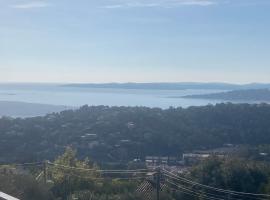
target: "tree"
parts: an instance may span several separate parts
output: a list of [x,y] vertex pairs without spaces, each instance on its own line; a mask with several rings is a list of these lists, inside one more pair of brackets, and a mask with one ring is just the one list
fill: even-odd
[[198,182],[207,185],[219,188],[242,192],[253,193],[263,193],[265,187],[268,183],[269,175],[269,168],[265,164],[253,161],[249,161],[238,158],[225,159],[221,159],[213,157],[208,159],[192,169],[190,176],[190,178],[194,179]]
[[78,190],[89,189],[94,188],[96,183],[96,179],[101,176],[95,171],[99,168],[95,164],[91,164],[88,158],[82,161],[78,160],[76,157],[76,151],[69,147],[68,147],[64,153],[64,154],[60,156],[54,161],[53,166],[49,168],[49,173],[54,184],[52,190],[56,195],[65,199],[66,198],[73,193]]

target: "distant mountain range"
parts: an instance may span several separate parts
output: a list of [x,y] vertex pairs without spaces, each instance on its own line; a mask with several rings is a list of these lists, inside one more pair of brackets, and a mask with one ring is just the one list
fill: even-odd
[[246,84],[240,85],[242,84],[217,83],[206,83],[184,82],[180,82],[178,83],[112,83],[96,84],[92,83],[86,84],[69,84],[63,85],[63,87],[67,87],[88,88],[101,88],[122,89],[135,89],[156,90],[179,90],[194,89],[225,90],[232,90],[253,89],[261,89],[270,88],[270,84],[256,83]]
[[209,94],[195,95],[191,95],[180,97],[183,98],[202,99],[220,100],[231,101],[244,101],[263,102],[270,102],[270,90],[268,89],[249,89],[247,90],[238,90],[226,92],[216,93]]
[[71,107],[63,106],[59,106],[42,104],[30,103],[18,102],[4,101],[0,101],[0,118],[1,116],[18,117],[30,117],[41,116],[45,115],[49,113],[55,112],[59,112],[67,109]]

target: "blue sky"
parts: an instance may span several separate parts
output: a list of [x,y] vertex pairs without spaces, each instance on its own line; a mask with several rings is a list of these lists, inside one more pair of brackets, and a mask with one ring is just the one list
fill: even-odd
[[209,82],[232,82],[236,83],[257,82],[270,82],[270,0],[264,0],[75,0],[0,0],[0,82],[180,82],[184,81]]

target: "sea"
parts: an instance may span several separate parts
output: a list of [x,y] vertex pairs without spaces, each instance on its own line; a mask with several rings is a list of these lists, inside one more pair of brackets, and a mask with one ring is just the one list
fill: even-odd
[[[204,105],[221,103],[222,101],[199,99],[191,99],[181,98],[182,96],[196,94],[205,94],[210,93],[221,92],[224,90],[195,89],[197,90],[159,90],[137,89],[119,89],[97,88],[90,88],[70,87],[60,84],[0,84],[0,115],[4,116],[21,117],[27,117],[43,115],[54,111],[58,111],[67,108],[77,108],[84,105],[95,106],[99,105],[116,106],[135,106],[156,107],[164,109],[171,107],[182,107],[184,108],[192,106],[202,106]],[[21,112],[16,114],[16,110],[12,107],[16,103],[16,108],[27,105],[26,113]],[[35,112],[33,110],[29,113],[32,104],[36,109],[45,105],[50,109]],[[1,104],[5,103],[4,109],[1,110]],[[2,111],[4,110],[9,112]]]

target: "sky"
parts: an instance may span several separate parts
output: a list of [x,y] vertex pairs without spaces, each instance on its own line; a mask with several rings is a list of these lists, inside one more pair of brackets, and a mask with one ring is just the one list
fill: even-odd
[[93,82],[97,83],[112,82],[226,82],[237,83],[260,82],[270,82],[270,0],[0,0],[0,82],[52,82],[67,83],[76,82],[80,83]]

